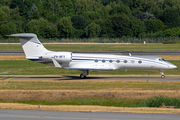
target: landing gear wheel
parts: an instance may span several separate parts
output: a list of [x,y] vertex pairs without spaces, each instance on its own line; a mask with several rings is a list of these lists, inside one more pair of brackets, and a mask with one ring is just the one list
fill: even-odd
[[163,75],[160,77],[163,79],[166,77]]
[[82,74],[80,76],[81,80],[82,79],[86,78],[86,76]]

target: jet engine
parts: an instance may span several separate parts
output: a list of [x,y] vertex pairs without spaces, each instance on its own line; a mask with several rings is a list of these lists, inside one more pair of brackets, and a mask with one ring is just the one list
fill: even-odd
[[46,62],[51,61],[52,61],[52,58],[56,59],[56,61],[63,64],[64,63],[70,63],[72,60],[72,52],[50,52],[46,53],[42,56],[39,58],[43,60],[44,61],[48,61]]

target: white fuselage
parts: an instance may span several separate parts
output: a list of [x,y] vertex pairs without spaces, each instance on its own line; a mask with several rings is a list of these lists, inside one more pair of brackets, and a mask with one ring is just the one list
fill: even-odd
[[[97,71],[102,70],[108,70],[127,69],[135,69],[154,70],[166,70],[176,68],[176,66],[166,61],[160,57],[152,56],[132,56],[118,55],[100,54],[79,54],[68,52],[51,52],[49,56],[45,57],[44,56],[41,60],[48,62],[48,63],[52,61],[51,58],[53,57],[61,64],[63,68],[71,69],[86,70],[93,70]],[[61,62],[64,60],[62,59],[69,60],[66,62],[67,61]]]

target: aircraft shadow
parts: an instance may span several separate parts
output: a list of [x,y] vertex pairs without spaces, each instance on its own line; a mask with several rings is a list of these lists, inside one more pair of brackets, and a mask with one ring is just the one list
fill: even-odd
[[[51,76],[47,76],[39,77],[41,76],[25,77],[15,77],[11,80],[55,80],[59,81],[68,80],[66,81],[71,80],[120,80],[118,81],[123,80],[140,80],[145,81],[149,80],[154,81],[170,81],[174,80],[175,81],[179,81],[180,79],[179,77],[166,77],[165,79],[161,79],[161,77],[160,76],[154,77],[153,76],[151,77],[146,76],[140,77],[132,76],[128,77],[114,76],[110,77],[112,76],[88,76],[84,79],[82,79],[78,76],[71,76],[66,75],[62,76],[57,76],[55,77]],[[3,80],[6,78],[1,79]]]
[[98,77],[94,76],[96,77],[91,76],[85,77],[87,78],[82,79],[78,76],[63,76],[62,78],[58,79],[55,80],[140,80],[155,79],[162,79],[159,77],[112,77],[114,76],[110,77],[105,76],[103,77]]

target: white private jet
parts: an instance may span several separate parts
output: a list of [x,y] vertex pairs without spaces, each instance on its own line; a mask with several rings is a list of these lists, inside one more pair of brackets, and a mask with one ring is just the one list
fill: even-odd
[[50,51],[45,48],[38,39],[36,34],[28,33],[21,33],[19,34],[12,34],[7,36],[11,36],[18,37],[21,43],[26,56],[26,59],[43,63],[53,65],[58,68],[73,69],[79,70],[83,71],[79,78],[86,78],[89,72],[89,70],[96,71],[108,71],[120,69],[131,69],[152,70],[159,70],[162,75],[161,78],[165,78],[163,71],[163,70],[167,70],[176,68],[178,67],[164,60],[163,58],[154,56],[133,56],[129,55],[129,56],[122,55],[118,55],[98,54],[78,54],[70,52],[66,52],[60,51],[61,52]]

